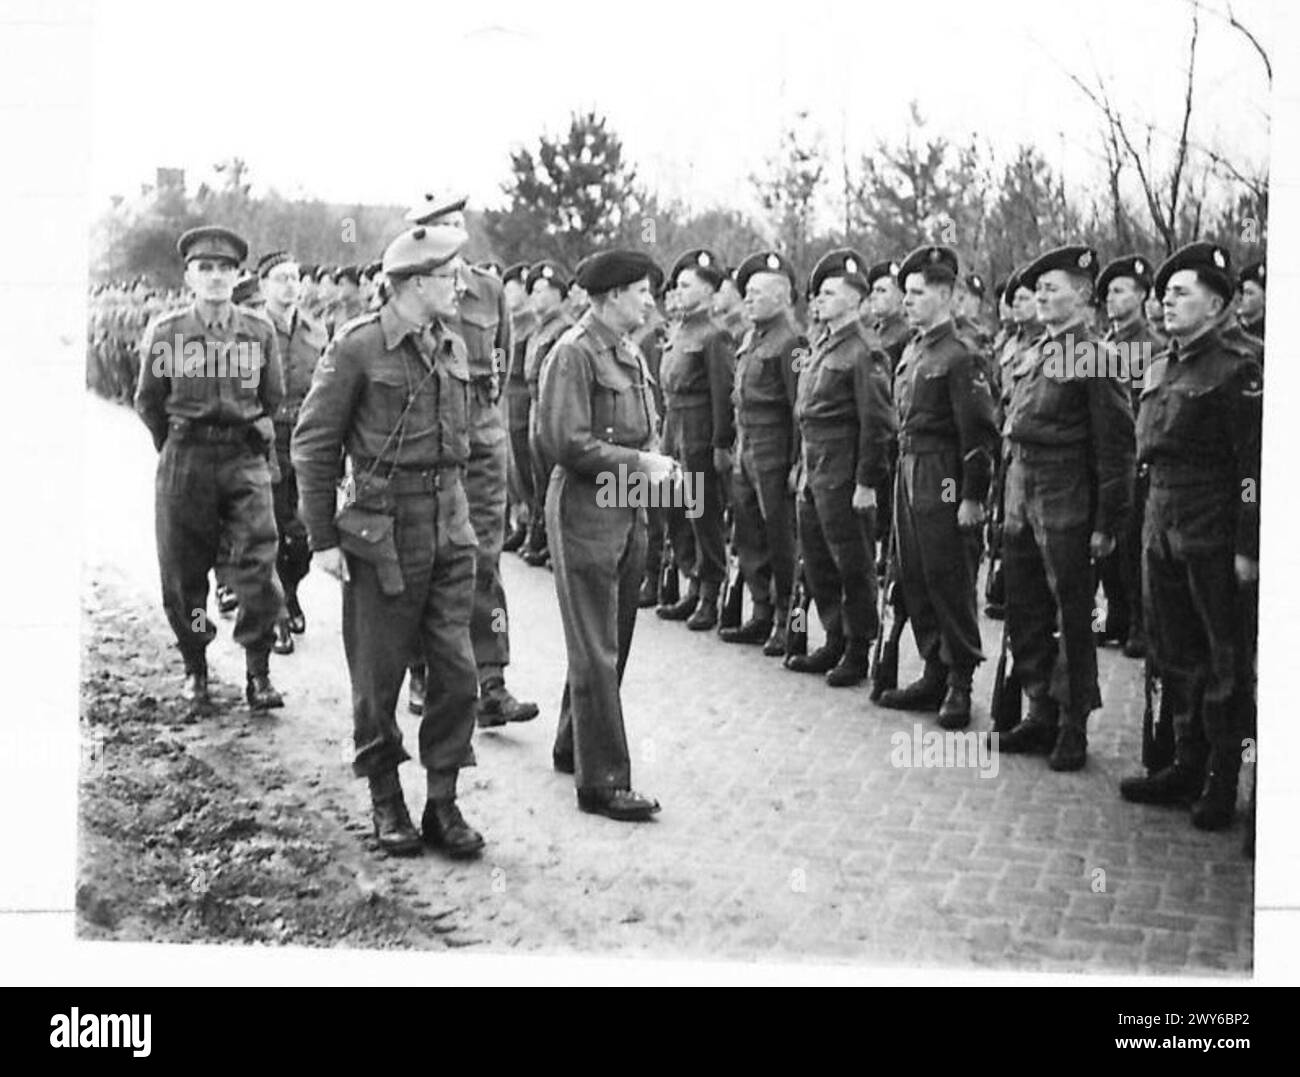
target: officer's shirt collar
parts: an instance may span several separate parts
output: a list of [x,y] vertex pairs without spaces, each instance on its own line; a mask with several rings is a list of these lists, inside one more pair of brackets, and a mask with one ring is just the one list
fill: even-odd
[[920,343],[928,345],[934,343],[944,336],[955,333],[955,327],[953,319],[949,316],[928,329],[919,332],[917,338]]
[[425,329],[401,315],[395,308],[393,303],[390,301],[380,308],[379,320],[386,348],[390,351],[396,350],[408,335],[412,336],[418,346]]
[[233,303],[224,303],[215,316],[210,320],[205,318],[200,304],[196,301],[193,308],[195,316],[199,322],[205,329],[217,331],[227,331],[233,324],[235,313],[235,307]]
[[1192,359],[1206,349],[1213,340],[1217,339],[1218,324],[1211,323],[1193,337],[1182,342],[1171,336],[1169,347],[1171,358],[1176,361],[1186,361]]

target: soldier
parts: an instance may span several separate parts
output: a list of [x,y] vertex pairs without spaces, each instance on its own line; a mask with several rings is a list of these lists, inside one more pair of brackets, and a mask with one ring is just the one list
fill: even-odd
[[614,474],[660,484],[670,476],[674,461],[656,452],[655,417],[645,364],[626,336],[641,325],[652,307],[661,271],[647,255],[616,249],[585,258],[578,277],[592,308],[558,340],[544,367],[540,384],[538,438],[543,456],[557,463],[550,476],[545,508],[568,656],[568,674],[553,755],[555,769],[575,775],[579,809],[626,821],[646,820],[660,809],[657,801],[632,791],[620,690],[634,628],[645,554],[646,532],[645,512],[625,499],[601,499],[600,492]]
[[896,368],[911,334],[903,313],[903,295],[897,276],[900,267],[898,261],[877,262],[868,269],[866,277],[870,287],[869,304],[873,327],[881,349],[890,357],[891,373]]
[[1262,342],[1265,336],[1265,262],[1261,259],[1249,264],[1242,269],[1239,280],[1239,299],[1236,312],[1241,327],[1244,331]]
[[316,277],[318,309],[314,317],[325,326],[328,334],[332,337],[336,328],[335,311],[338,293],[335,277],[338,266],[322,265],[318,268]]
[[299,270],[288,251],[274,251],[261,258],[256,269],[265,299],[264,312],[275,327],[284,372],[285,396],[273,418],[279,478],[273,485],[273,501],[279,538],[277,569],[284,596],[285,611],[276,626],[275,652],[285,654],[294,652],[293,635],[305,632],[305,616],[298,597],[298,586],[308,571],[312,555],[306,530],[298,514],[298,488],[290,455],[290,442],[301,406],[310,387],[317,362],[328,341],[323,328],[303,313],[297,305]]
[[[662,293],[659,297],[663,304],[663,309],[658,305],[652,310],[641,328],[633,332],[632,339],[641,352],[649,373],[656,411],[661,423],[664,412],[664,402],[660,376],[662,355],[668,339],[669,327],[668,298],[673,293]],[[664,548],[667,534],[667,509],[661,505],[647,506],[648,541],[644,577],[638,598],[638,608],[649,608],[659,605],[661,600],[660,588],[663,571]],[[662,431],[657,428],[655,432],[658,437]]]
[[736,269],[726,270],[714,296],[712,306],[714,319],[732,338],[733,348],[739,345],[744,336],[749,324],[746,317],[746,310],[743,300],[743,291],[738,285]]
[[509,503],[507,513],[508,531],[502,545],[503,552],[514,552],[524,544],[529,526],[528,511],[534,500],[529,434],[530,398],[524,370],[524,356],[529,337],[536,327],[537,318],[525,292],[524,277],[530,268],[527,262],[519,262],[500,273],[510,319],[511,351],[504,377],[504,397],[509,435]]
[[[459,303],[454,328],[467,346],[471,379],[470,420],[470,454],[466,483],[472,522],[478,542],[473,616],[471,630],[479,676],[478,723],[486,728],[535,719],[540,711],[535,703],[518,701],[505,687],[504,669],[511,659],[506,598],[500,575],[500,553],[505,534],[509,445],[501,401],[501,380],[510,352],[510,322],[501,282],[491,274],[457,260],[460,282]],[[442,198],[430,193],[406,218],[413,223],[464,227],[465,196]]]
[[[455,857],[473,857],[483,848],[483,838],[466,823],[455,801],[458,770],[475,763],[471,745],[477,682],[469,628],[474,589],[475,539],[462,478],[468,461],[469,368],[463,342],[445,327],[455,317],[458,271],[453,260],[468,238],[459,228],[429,226],[404,231],[384,250],[383,267],[394,294],[380,311],[346,322],[319,362],[292,438],[292,461],[298,477],[302,517],[321,568],[343,581],[343,642],[352,684],[355,774],[369,780],[375,836],[382,850],[399,856],[418,852],[422,841]],[[427,773],[427,796],[420,833],[413,829],[396,769],[407,757],[395,711],[409,657],[416,652],[432,671],[419,730],[419,757]],[[336,488],[343,454],[351,467],[344,507],[336,513]]]
[[[1129,255],[1110,262],[1098,277],[1096,293],[1105,305],[1109,326],[1102,340],[1116,349],[1126,373],[1131,410],[1136,417],[1145,371],[1164,346],[1145,323],[1145,301],[1152,288],[1153,266],[1141,255]],[[1141,591],[1141,537],[1145,480],[1135,471],[1133,507],[1117,537],[1117,549],[1097,564],[1099,577],[1108,602],[1105,626],[1097,635],[1096,643],[1119,642],[1126,656],[1139,659],[1145,654]]]
[[896,709],[937,710],[941,726],[955,730],[970,724],[971,682],[975,666],[983,660],[975,600],[980,538],[998,438],[989,383],[978,356],[957,336],[952,314],[953,291],[958,272],[958,256],[948,247],[926,245],[910,253],[897,274],[905,292],[904,309],[914,334],[894,374],[894,397],[899,421],[899,454],[894,513],[902,594],[924,670],[917,682],[882,693],[880,704]]
[[536,321],[536,328],[529,337],[523,363],[528,407],[525,415],[529,422],[523,462],[528,469],[532,499],[529,504],[529,524],[524,560],[534,567],[544,566],[550,558],[545,519],[545,498],[550,469],[537,441],[540,418],[537,408],[541,370],[555,343],[573,323],[565,304],[570,281],[564,267],[553,261],[543,261],[528,269],[524,286]]
[[979,274],[971,272],[958,280],[955,296],[955,309],[954,322],[958,333],[968,335],[981,352],[987,353],[991,350],[993,338],[983,322],[981,308],[985,290],[983,278]]
[[1086,246],[1066,246],[1044,253],[1021,273],[1021,284],[1035,289],[1038,315],[1046,331],[1019,359],[1013,371],[1004,434],[1008,442],[1003,535],[1007,630],[1016,671],[1028,701],[1027,717],[999,740],[1003,752],[1050,753],[1049,766],[1054,771],[1080,770],[1086,763],[1088,715],[1101,706],[1092,623],[1095,579],[1091,563],[1112,553],[1131,504],[1134,468],[1133,419],[1125,385],[1117,375],[1114,353],[1086,330],[1083,313],[1090,299],[1097,270],[1096,252]]
[[360,292],[360,267],[356,265],[348,265],[339,268],[334,276],[337,292],[334,308],[332,313],[336,331],[349,321],[365,312],[366,308]]
[[675,555],[689,578],[688,591],[676,604],[659,606],[655,613],[665,620],[685,620],[689,630],[704,631],[717,625],[719,590],[726,571],[723,518],[724,496],[722,477],[730,474],[735,430],[731,396],[734,385],[735,355],[730,335],[713,320],[714,300],[725,278],[721,261],[709,250],[695,249],[685,252],[672,267],[666,286],[675,293],[682,318],[671,332],[662,356],[660,371],[665,400],[663,439],[665,452],[678,460],[693,482],[694,506],[671,506],[667,513],[669,532]]
[[181,650],[186,674],[184,697],[195,713],[205,710],[209,702],[205,649],[215,635],[206,613],[209,571],[215,567],[223,534],[231,544],[229,579],[240,601],[234,637],[246,649],[246,698],[252,711],[259,712],[284,705],[269,678],[269,656],[282,597],[273,572],[277,542],[268,459],[273,440],[271,420],[284,394],[283,374],[274,328],[264,316],[231,303],[236,271],[248,254],[247,242],[227,228],[201,227],[184,232],[176,244],[195,303],[155,318],[144,333],[135,405],[160,452],[156,486],[156,531],[164,608]]
[[896,431],[890,397],[888,357],[868,342],[857,318],[862,299],[868,294],[865,259],[853,249],[838,249],[823,256],[812,272],[809,289],[827,331],[819,337],[799,372],[796,411],[802,445],[802,467],[796,495],[797,525],[807,580],[826,633],[825,643],[811,654],[790,656],[787,667],[798,672],[824,673],[829,686],[855,686],[867,676],[871,642],[878,631],[874,537],[876,490],[888,477],[890,444]]
[[1148,372],[1138,419],[1138,458],[1150,471],[1143,539],[1144,593],[1149,644],[1173,715],[1176,754],[1172,765],[1150,776],[1123,779],[1120,794],[1129,801],[1184,806],[1192,802],[1191,821],[1201,830],[1228,827],[1234,813],[1243,737],[1251,735],[1247,697],[1253,696],[1252,649],[1248,592],[1258,584],[1259,500],[1263,371],[1248,348],[1225,343],[1218,324],[1233,295],[1227,251],[1215,244],[1198,241],[1179,250],[1159,267],[1155,281],[1172,344]]
[[316,266],[305,263],[299,263],[299,293],[296,305],[297,309],[310,317],[313,321],[318,321],[317,308],[317,288],[315,278]]
[[737,355],[733,400],[738,431],[738,449],[731,479],[736,548],[743,576],[753,598],[753,616],[741,626],[720,630],[724,642],[763,644],[763,654],[774,657],[785,655],[786,626],[795,568],[795,514],[790,480],[799,461],[800,445],[794,414],[798,384],[797,361],[806,354],[807,342],[793,322],[791,305],[796,286],[793,265],[776,251],[762,251],[751,255],[738,266],[736,281],[745,298],[747,316],[751,326]]

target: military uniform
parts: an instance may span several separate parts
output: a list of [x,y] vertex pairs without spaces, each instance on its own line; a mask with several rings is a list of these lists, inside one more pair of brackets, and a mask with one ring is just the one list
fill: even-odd
[[[807,343],[786,309],[772,319],[752,325],[738,353],[733,397],[738,431],[738,449],[733,460],[732,495],[736,548],[742,574],[752,596],[754,609],[752,642],[766,642],[769,656],[784,655],[784,628],[794,581],[795,559],[795,508],[789,489],[789,474],[800,458],[799,426],[794,419],[800,377],[796,367],[807,352]],[[739,269],[738,283],[742,291],[753,272],[780,270],[785,263],[775,251],[748,258]],[[744,625],[731,634],[739,641],[747,640]],[[756,637],[765,625],[772,635],[764,640]]]
[[[895,489],[894,522],[897,528],[900,580],[919,655],[924,661],[937,698],[946,677],[947,686],[968,689],[975,666],[983,660],[975,600],[979,552],[978,531],[963,531],[956,520],[959,500],[983,501],[988,492],[998,437],[988,381],[970,347],[958,338],[951,319],[914,336],[894,375],[894,395],[899,421],[899,463]],[[897,695],[887,692],[881,698],[885,705],[897,704]]]
[[[641,451],[653,448],[657,418],[644,361],[632,343],[590,310],[555,345],[542,370],[538,406],[538,438],[543,455],[556,463],[549,480],[546,513],[555,580],[568,655],[565,697],[553,752],[557,767],[574,772],[581,805],[595,811],[613,795],[630,791],[630,764],[620,692],[635,622],[646,549],[646,513],[627,499],[603,499],[599,492],[609,476],[641,472]],[[580,268],[578,279],[585,289],[598,294],[659,272],[646,256],[617,251],[601,253]],[[643,801],[635,818],[658,809]]]
[[[638,601],[640,609],[659,605],[665,541],[668,533],[667,510],[662,504],[647,507],[647,551],[644,578]],[[664,413],[664,401],[660,374],[663,351],[667,341],[669,328],[667,320],[657,306],[640,330],[631,335],[645,362],[650,379],[656,410],[661,426]],[[662,429],[656,429],[656,437],[662,434]]]
[[[660,372],[665,404],[663,435],[664,451],[678,460],[683,470],[695,476],[698,515],[691,520],[682,505],[667,508],[668,530],[678,564],[690,578],[690,591],[684,603],[704,611],[715,609],[719,590],[727,569],[723,522],[724,494],[722,479],[714,466],[713,449],[731,449],[735,439],[732,393],[735,373],[735,354],[730,335],[713,321],[707,308],[684,317],[670,332],[661,357]],[[715,623],[714,619],[699,618],[691,622],[707,628]],[[684,609],[684,615],[694,617],[693,609]],[[660,607],[660,614],[675,607]],[[698,594],[698,603],[689,600]]]
[[539,387],[542,367],[555,344],[574,323],[562,303],[540,320],[529,340],[524,359],[524,374],[528,405],[529,428],[526,432],[526,451],[525,464],[529,469],[532,496],[527,546],[533,563],[543,563],[549,547],[545,515],[545,499],[551,468],[543,455],[538,440],[540,417],[538,410]]
[[297,597],[298,585],[308,572],[311,556],[306,529],[298,515],[298,486],[290,455],[291,438],[303,402],[311,385],[316,365],[328,341],[324,328],[296,308],[291,308],[285,318],[268,308],[264,312],[275,328],[284,365],[285,395],[273,418],[275,426],[275,449],[280,477],[273,487],[273,499],[279,539],[277,570],[284,593],[287,612],[291,623],[301,623],[302,612]]
[[[531,455],[528,447],[531,404],[525,373],[525,353],[529,338],[537,326],[537,317],[531,307],[526,306],[511,314],[511,350],[504,376],[504,399],[509,437],[509,496],[511,504],[517,508],[531,506],[535,499]],[[522,543],[523,528],[517,525],[512,538],[506,538],[515,550]]]
[[[155,318],[141,339],[139,379],[134,402],[160,453],[156,481],[156,533],[164,608],[192,681],[192,702],[206,701],[206,648],[216,634],[206,614],[209,572],[215,567],[223,534],[231,545],[228,578],[240,601],[233,637],[246,651],[249,702],[258,710],[282,703],[268,681],[268,659],[282,598],[274,573],[277,543],[268,457],[273,447],[271,422],[285,391],[276,331],[263,315],[227,303],[209,322],[198,303]],[[183,258],[243,261],[248,245],[225,229],[199,228],[182,235],[178,247]]]
[[[1135,474],[1132,510],[1125,520],[1114,551],[1097,563],[1097,573],[1107,600],[1107,618],[1101,637],[1121,642],[1130,656],[1140,657],[1144,637],[1141,592],[1141,538],[1146,486],[1140,467]],[[1138,415],[1144,373],[1154,356],[1164,350],[1164,345],[1149,328],[1140,312],[1123,326],[1111,326],[1102,339],[1102,343],[1118,347],[1129,363],[1128,391],[1132,413]]]
[[[1101,704],[1092,621],[1096,582],[1091,566],[1090,534],[1118,537],[1131,504],[1134,462],[1132,415],[1126,387],[1107,367],[1107,352],[1078,319],[1043,335],[1011,371],[1010,399],[1004,432],[1007,442],[1004,542],[1008,633],[1017,674],[1031,706],[1028,718],[1003,738],[1003,750],[1053,749],[1049,764],[1056,770],[1076,770],[1085,763],[1087,718]],[[1095,253],[1084,247],[1066,247],[1047,253],[1025,270],[1023,279],[1031,288],[1039,276],[1056,268],[1095,277]]]
[[904,316],[901,312],[895,312],[874,322],[873,329],[878,341],[879,348],[887,354],[890,360],[891,377],[901,359],[902,355],[911,336],[911,332]]
[[[343,588],[343,643],[352,682],[354,773],[370,778],[380,844],[396,853],[418,850],[396,777],[397,765],[408,758],[394,713],[409,658],[417,654],[432,671],[418,734],[419,758],[429,777],[423,840],[444,844],[453,855],[474,855],[483,844],[454,809],[457,772],[475,762],[471,744],[478,684],[470,636],[476,545],[463,479],[469,458],[469,368],[464,342],[436,321],[423,328],[403,318],[392,300],[378,311],[351,321],[322,356],[293,434],[292,458],[298,477],[302,516],[314,551],[342,547],[350,579]],[[384,272],[420,271],[448,262],[467,237],[460,229],[420,229],[400,235],[385,252]],[[343,454],[349,461],[351,493],[336,516],[336,489]]]
[[870,515],[856,512],[851,504],[856,486],[883,487],[889,470],[889,447],[895,431],[889,388],[888,358],[871,347],[855,321],[821,336],[800,372],[795,410],[802,445],[803,475],[797,503],[798,532],[809,587],[825,629],[828,647],[845,652],[841,664],[857,663],[864,677],[868,645],[878,631],[873,523]]
[[[1196,826],[1215,830],[1231,822],[1244,737],[1252,735],[1255,584],[1242,585],[1235,576],[1234,556],[1259,561],[1259,489],[1262,418],[1262,370],[1250,349],[1225,341],[1217,324],[1188,341],[1175,340],[1148,372],[1137,422],[1137,459],[1149,469],[1149,491],[1143,533],[1143,582],[1149,643],[1173,717],[1176,749],[1173,765],[1149,777],[1122,781],[1121,795],[1139,802],[1186,803],[1201,792],[1191,816]],[[1211,243],[1195,243],[1176,252],[1157,272],[1157,292],[1179,268],[1198,268],[1217,278],[1226,303],[1232,294],[1226,252]]]

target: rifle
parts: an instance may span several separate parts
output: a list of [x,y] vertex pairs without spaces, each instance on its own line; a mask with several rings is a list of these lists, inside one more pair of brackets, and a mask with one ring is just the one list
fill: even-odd
[[1152,774],[1171,765],[1174,755],[1173,724],[1161,679],[1152,658],[1148,655],[1144,662],[1144,701],[1141,760],[1144,767]]
[[[897,528],[891,528],[885,580],[880,587],[879,625],[872,665],[870,699],[876,702],[884,692],[897,688],[899,648],[902,633],[907,621],[906,611],[901,602],[894,602],[899,596],[897,541]],[[890,624],[886,641],[886,621]]]
[[794,656],[802,656],[807,654],[808,644],[808,614],[810,606],[810,593],[806,580],[804,561],[801,555],[797,562],[787,623],[787,642],[784,662]]
[[1004,620],[999,659],[990,707],[993,732],[1001,734],[1009,731],[1021,722],[1023,699],[1022,687],[1012,661],[1011,671],[1007,668],[1010,655],[1010,644],[1008,624]]
[[662,548],[662,560],[661,577],[659,591],[659,603],[664,606],[676,604],[680,599],[679,576],[674,550],[666,527]]
[[718,625],[719,630],[739,627],[742,621],[744,592],[744,577],[739,565],[738,555],[733,547],[729,555],[727,576],[724,580],[720,615]]

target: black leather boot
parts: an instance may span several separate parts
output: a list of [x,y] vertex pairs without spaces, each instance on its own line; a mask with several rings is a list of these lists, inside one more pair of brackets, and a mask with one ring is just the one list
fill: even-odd
[[1050,752],[1058,739],[1059,717],[1059,705],[1049,695],[1030,699],[1028,713],[1024,719],[1007,732],[999,735],[998,751],[1009,754],[1042,754]]
[[797,672],[824,674],[830,672],[839,662],[845,651],[846,646],[845,637],[832,634],[822,646],[805,655],[795,655],[788,657],[785,664],[788,669]]
[[774,621],[771,632],[763,646],[762,653],[768,657],[784,657],[787,647],[787,638],[786,619],[783,615]]
[[288,621],[286,618],[276,622],[274,630],[274,637],[272,647],[273,653],[284,655],[293,654],[295,647]]
[[1237,797],[1240,762],[1240,756],[1233,752],[1216,751],[1211,756],[1205,783],[1200,795],[1192,806],[1190,819],[1196,828],[1204,830],[1219,830],[1229,826],[1234,818]]
[[919,711],[939,710],[947,693],[946,672],[942,664],[937,662],[927,662],[922,676],[917,680],[899,689],[892,689],[882,693],[879,701],[882,706],[892,709]]
[[944,730],[959,730],[968,727],[971,721],[971,685],[969,680],[964,680],[958,683],[949,685],[944,699],[938,711],[938,723]]
[[395,770],[370,777],[370,786],[374,835],[381,850],[391,855],[402,856],[413,855],[421,850],[422,844],[419,832],[415,830],[407,809],[397,774]]
[[858,685],[866,678],[869,671],[870,653],[870,640],[865,638],[849,637],[846,642],[843,653],[837,664],[826,674],[826,682],[832,687],[845,687]]
[[299,601],[296,591],[286,589],[285,600],[288,628],[292,634],[303,634],[305,630],[305,616]]
[[1049,756],[1048,763],[1050,769],[1057,772],[1068,772],[1082,769],[1086,763],[1087,738],[1086,733],[1088,715],[1085,713],[1080,715],[1062,716],[1056,742]]
[[701,590],[700,596],[695,608],[686,621],[686,627],[693,631],[704,631],[712,629],[716,626],[719,614],[718,605],[718,590],[714,587],[705,586]]
[[[773,614],[770,608],[756,607],[750,619],[736,628],[721,628],[718,637],[724,642],[742,644],[761,644],[767,641],[773,630]],[[784,654],[784,643],[780,652]]]
[[683,621],[689,618],[694,612],[700,597],[700,589],[698,581],[692,580],[689,585],[686,594],[675,603],[668,605],[661,605],[656,610],[656,615],[662,619],[673,621]]
[[647,572],[642,582],[638,596],[638,608],[644,609],[659,605],[659,591],[658,572],[652,574]]
[[422,831],[424,843],[455,859],[464,859],[478,856],[485,844],[483,836],[466,823],[455,799],[441,798],[427,801],[422,818]]

